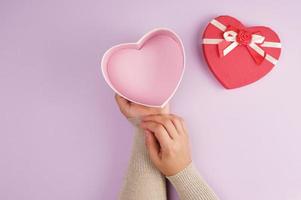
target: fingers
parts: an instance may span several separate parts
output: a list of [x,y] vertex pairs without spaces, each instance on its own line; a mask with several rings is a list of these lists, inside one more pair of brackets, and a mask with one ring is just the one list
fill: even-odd
[[149,121],[147,122],[142,122],[140,125],[140,126],[142,129],[150,131],[154,133],[154,135],[158,141],[161,147],[161,148],[165,149],[164,148],[168,147],[168,146],[172,139],[170,137],[165,128],[161,124],[154,122]]
[[157,142],[155,137],[150,131],[146,130],[145,133],[145,141],[146,145],[150,158],[155,165],[159,163],[160,159],[159,155],[160,149],[160,148]]
[[175,125],[175,126],[177,129],[179,134],[187,133],[187,128],[184,120],[182,120],[184,119],[176,115],[172,114],[171,115],[171,119]]
[[168,116],[170,115],[149,115],[151,116],[144,117],[143,120],[145,122],[150,122],[150,121],[158,123],[164,126],[164,127],[167,131],[169,135],[172,139],[175,139],[178,135],[177,130],[174,123],[172,122],[170,117]]
[[160,113],[165,114],[169,114],[170,110],[170,104],[169,103],[167,104],[162,108],[162,112]]
[[186,134],[188,134],[188,129],[186,124],[184,120],[181,120],[182,127],[183,127],[185,135]]
[[[145,132],[147,149],[149,153],[150,158],[155,165],[160,171],[163,175],[170,176],[176,174],[181,171],[191,163],[191,156],[189,144],[189,139],[186,127],[183,119],[175,115],[157,114],[156,115],[148,116],[143,118],[141,123],[140,128],[150,130]],[[174,133],[175,140],[170,137],[171,133]]]
[[133,110],[137,111],[139,113],[139,117],[144,117],[148,115],[158,114],[162,113],[166,113],[167,111],[167,107],[161,108],[153,107],[149,107],[137,104],[130,102],[130,106],[132,109]]
[[130,106],[130,102],[124,98],[120,96],[117,94],[116,93],[115,98],[117,103],[119,107],[121,112],[125,115],[127,116],[129,111]]
[[181,133],[185,132],[185,129],[183,125],[185,124],[183,119],[173,114],[167,115],[158,114],[156,115],[150,115],[143,118],[143,121],[153,121],[161,124],[165,127],[172,138],[174,138],[178,135],[183,134]]

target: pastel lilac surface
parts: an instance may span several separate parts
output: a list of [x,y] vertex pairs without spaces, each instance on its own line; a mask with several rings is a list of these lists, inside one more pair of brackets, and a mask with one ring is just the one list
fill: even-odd
[[[300,1],[268,0],[241,1],[237,0],[221,1],[204,1],[200,0],[188,1],[142,1],[92,0],[82,1],[60,0],[30,1],[2,0],[0,4],[0,175],[0,200],[64,200],[68,199],[81,200],[116,199],[129,158],[132,139],[132,127],[120,113],[114,101],[112,90],[106,84],[100,72],[99,62],[103,53],[113,45],[128,41],[135,41],[145,33],[156,27],[167,27],[175,31],[183,40],[186,52],[186,71],[178,91],[171,101],[172,110],[186,119],[189,128],[194,161],[200,171],[222,200],[297,200],[301,199],[301,159],[300,90],[301,80],[300,53],[301,39],[300,6]],[[275,69],[264,78],[249,86],[230,91],[223,89],[210,72],[199,49],[202,31],[210,19],[223,14],[227,14],[238,18],[248,26],[261,25],[269,26],[279,34],[283,45],[281,58]],[[175,191],[170,192],[171,199],[177,199]]]
[[173,31],[161,28],[155,29],[145,34],[137,43],[125,43],[117,45],[109,49],[103,56],[101,64],[103,74],[106,81],[115,92],[129,100],[146,106],[157,107],[161,107],[165,106],[175,93],[181,81],[184,71],[185,66],[184,63],[184,49],[181,40]]

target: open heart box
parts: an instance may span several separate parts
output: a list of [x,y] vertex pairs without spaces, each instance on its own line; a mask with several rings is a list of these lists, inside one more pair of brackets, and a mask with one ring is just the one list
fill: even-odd
[[125,43],[114,46],[104,53],[101,63],[102,73],[107,83],[116,93],[132,102],[146,106],[153,107],[161,107],[165,106],[175,93],[182,79],[185,67],[185,56],[183,44],[179,36],[174,32],[168,29],[162,28],[159,29],[155,29],[146,34],[136,43]]

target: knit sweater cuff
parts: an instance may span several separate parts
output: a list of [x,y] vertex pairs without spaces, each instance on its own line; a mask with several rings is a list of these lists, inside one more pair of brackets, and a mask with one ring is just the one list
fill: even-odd
[[180,199],[187,200],[217,200],[218,198],[214,193],[212,189],[208,186],[204,179],[202,178],[198,172],[198,171],[193,163],[191,163],[184,169],[176,174],[172,176],[167,176],[168,180],[172,183],[175,188],[180,196]]

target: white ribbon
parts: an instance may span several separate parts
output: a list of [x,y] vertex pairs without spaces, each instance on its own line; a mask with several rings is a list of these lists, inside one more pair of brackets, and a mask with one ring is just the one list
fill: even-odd
[[[203,40],[203,44],[218,44],[223,41],[225,40],[232,43],[230,45],[226,47],[223,51],[223,55],[225,56],[231,52],[233,50],[239,45],[236,38],[238,34],[238,33],[232,30],[228,31],[226,31],[226,26],[214,19],[210,22],[210,23],[225,33],[223,35],[224,39],[212,38],[204,38]],[[281,48],[281,43],[275,42],[271,42],[265,41],[265,37],[257,34],[252,34],[251,42],[250,42],[248,46],[250,47],[260,55],[273,64],[276,65],[277,61],[277,59],[268,54],[266,54],[264,50],[260,47],[279,48]]]

